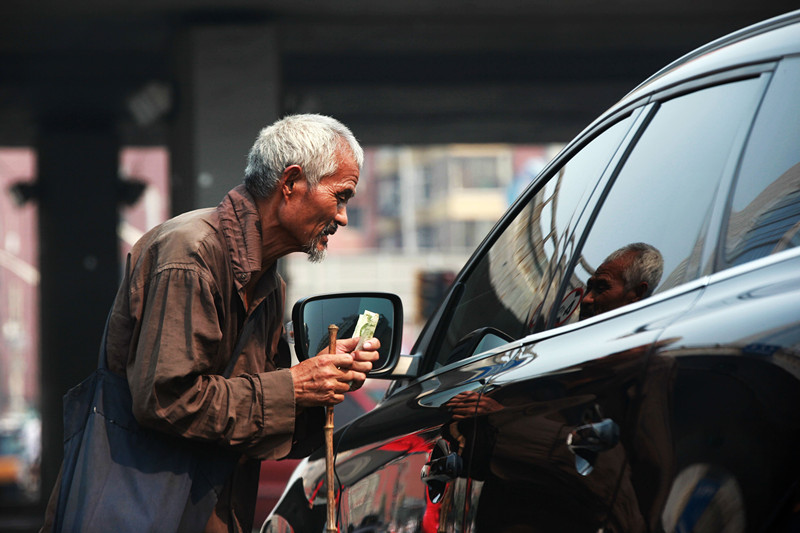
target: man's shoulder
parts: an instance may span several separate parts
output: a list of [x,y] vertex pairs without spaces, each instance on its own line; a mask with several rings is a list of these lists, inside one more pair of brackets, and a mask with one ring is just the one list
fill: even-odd
[[134,247],[131,253],[133,262],[141,265],[143,260],[149,265],[148,270],[162,270],[166,268],[199,267],[209,268],[209,262],[215,263],[224,254],[224,245],[217,230],[219,218],[215,208],[206,208],[188,212],[177,216],[157,226],[144,235]]
[[160,225],[159,238],[163,239],[178,238],[193,241],[200,241],[216,231],[215,229],[218,225],[219,217],[216,208],[204,208],[183,213],[172,218],[166,221]]

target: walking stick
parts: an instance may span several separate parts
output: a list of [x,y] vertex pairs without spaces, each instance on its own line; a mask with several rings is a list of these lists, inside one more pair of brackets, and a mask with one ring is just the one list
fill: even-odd
[[[326,469],[327,491],[327,533],[337,532],[336,517],[336,508],[334,484],[334,460],[333,439],[334,417],[334,410],[333,406],[326,406],[326,422],[324,427],[324,431],[326,450]],[[335,354],[338,327],[333,324],[328,327],[329,337],[329,354]]]

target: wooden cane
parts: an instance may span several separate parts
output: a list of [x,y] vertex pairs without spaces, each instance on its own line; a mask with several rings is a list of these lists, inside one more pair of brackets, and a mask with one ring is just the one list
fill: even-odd
[[[333,435],[334,423],[334,410],[333,406],[326,406],[326,422],[324,428],[324,432],[326,448],[326,469],[327,491],[327,533],[337,532],[336,517],[336,506],[335,495]],[[329,354],[336,354],[336,347],[338,327],[332,324],[328,327],[329,335]]]

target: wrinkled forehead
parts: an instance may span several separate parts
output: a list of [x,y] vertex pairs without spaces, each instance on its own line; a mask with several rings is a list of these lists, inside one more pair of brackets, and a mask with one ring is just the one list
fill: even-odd
[[311,191],[321,186],[331,189],[352,189],[354,193],[360,177],[360,170],[353,156],[349,153],[337,157],[336,162],[336,166],[332,173],[321,177],[317,183],[311,183],[304,174],[304,178],[309,183]]
[[337,170],[334,175],[341,179],[337,180],[345,186],[356,187],[359,181],[360,175],[360,169],[353,155],[348,150],[348,153],[339,158],[338,163]]
[[351,157],[350,160],[340,160],[334,173],[328,175],[321,178],[318,184],[329,189],[338,191],[345,190],[351,190],[354,194],[358,184],[360,175],[359,169]]

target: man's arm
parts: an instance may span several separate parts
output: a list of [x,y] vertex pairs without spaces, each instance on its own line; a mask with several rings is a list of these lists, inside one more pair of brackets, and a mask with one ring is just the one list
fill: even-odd
[[133,354],[126,369],[133,400],[134,414],[141,424],[167,433],[192,439],[210,441],[247,450],[262,447],[265,439],[291,444],[295,420],[294,390],[289,369],[224,378],[221,374],[230,356],[222,346],[223,327],[219,321],[224,314],[218,294],[213,285],[192,268],[171,268],[158,273],[151,281],[146,295],[131,292],[131,316],[141,316],[141,326],[133,342]]
[[282,457],[288,454],[293,444],[297,408],[336,404],[342,401],[351,381],[360,385],[377,356],[378,341],[374,339],[362,350],[353,354],[345,353],[355,347],[357,338],[338,342],[338,353],[312,358],[293,368],[225,378],[217,373],[227,365],[229,354],[221,354],[222,330],[219,320],[218,298],[213,286],[191,268],[165,269],[153,279],[146,297],[141,301],[131,297],[131,306],[141,305],[142,325],[135,345],[135,356],[128,363],[127,374],[133,397],[134,413],[141,424],[161,431],[195,440],[205,440],[237,448],[251,456],[263,457]]

